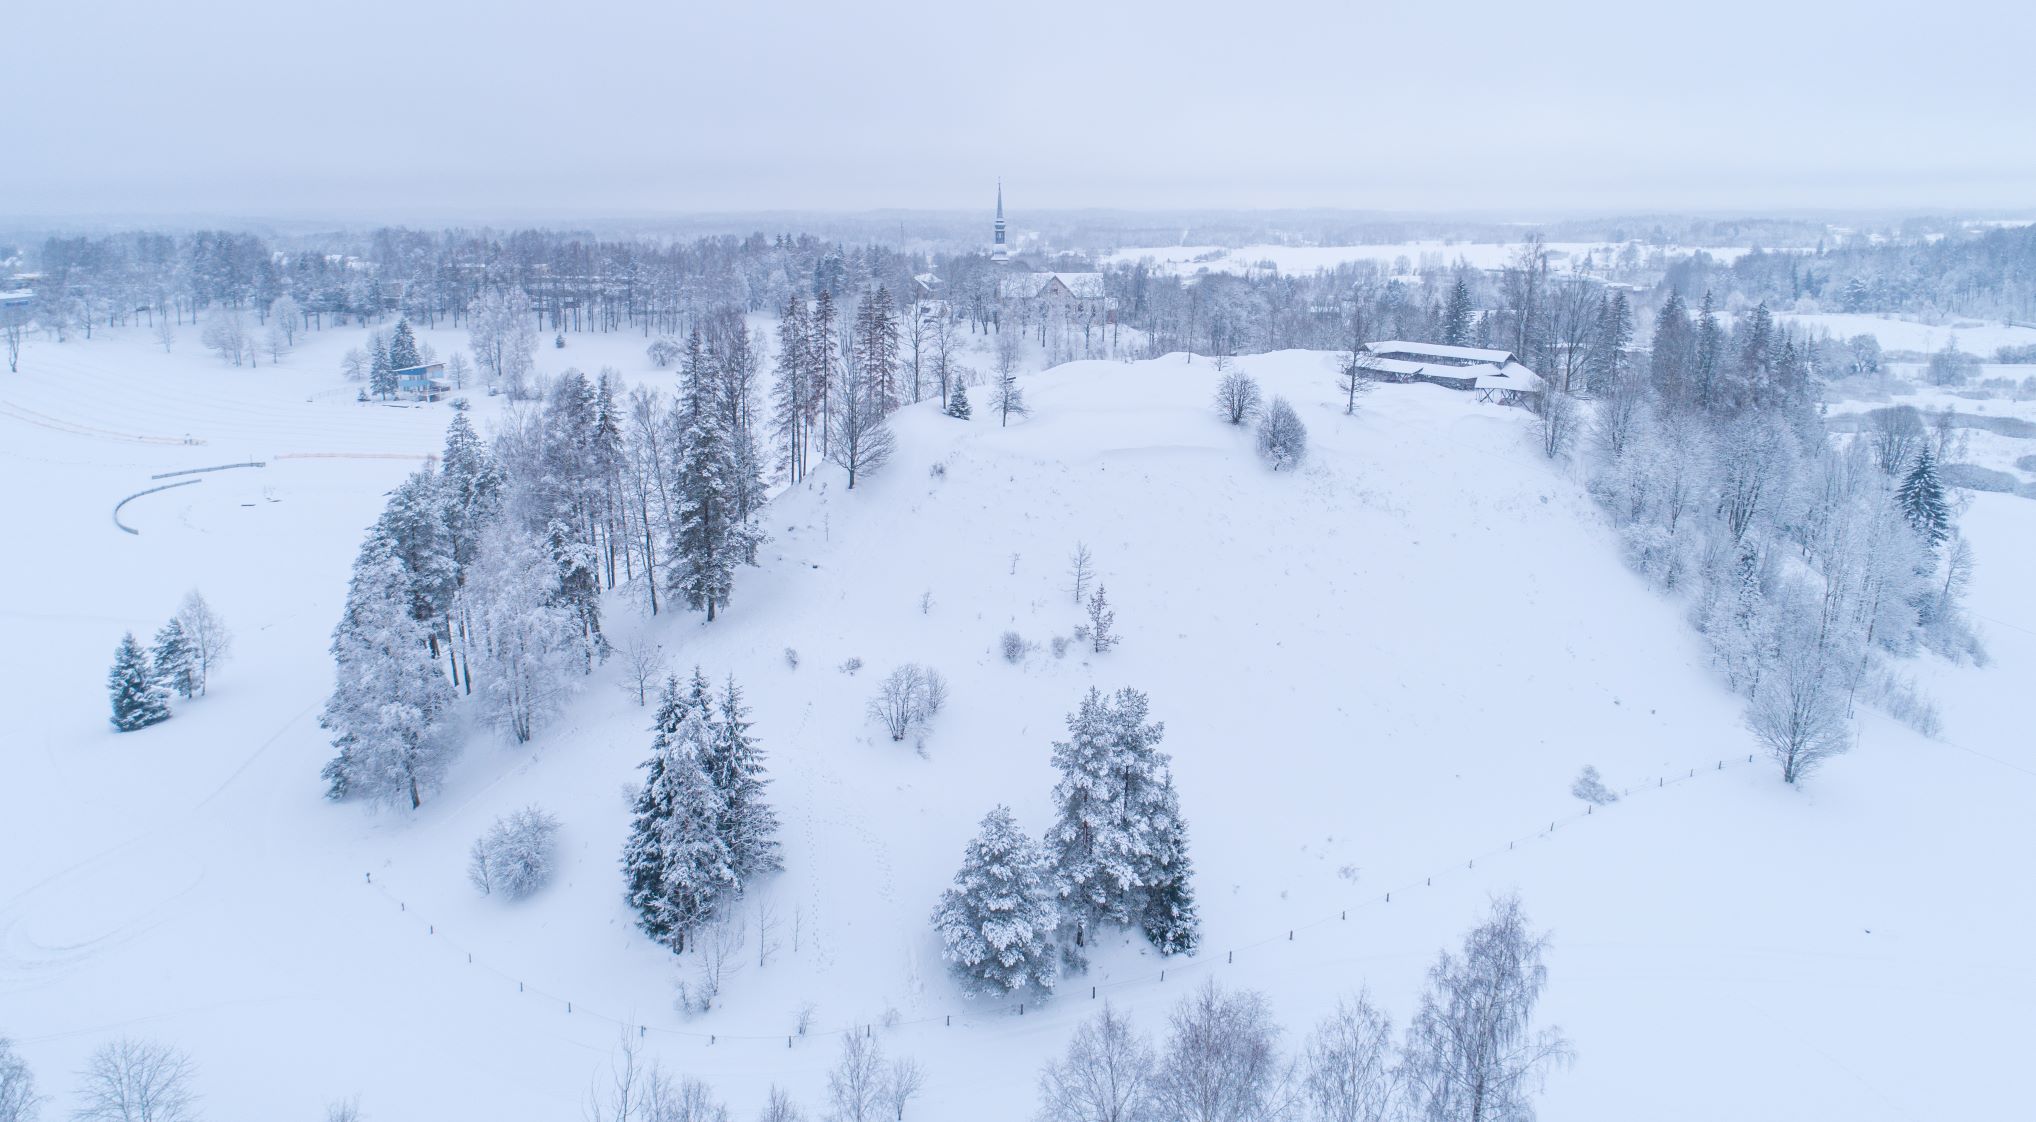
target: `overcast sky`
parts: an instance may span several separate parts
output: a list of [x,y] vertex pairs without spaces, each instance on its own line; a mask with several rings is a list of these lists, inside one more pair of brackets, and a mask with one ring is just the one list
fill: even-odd
[[1848,0],[1691,3],[1170,2],[1015,0],[998,5],[560,0],[260,0],[23,0],[0,17],[0,215],[189,214],[375,219],[646,216],[686,211],[981,207],[1001,174],[1014,207],[1317,207],[1490,211],[2036,208],[2036,4],[1939,0],[1896,15]]

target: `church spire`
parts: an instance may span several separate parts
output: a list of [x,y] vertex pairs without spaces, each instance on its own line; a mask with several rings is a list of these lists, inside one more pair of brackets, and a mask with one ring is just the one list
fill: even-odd
[[1001,182],[1001,176],[997,181],[996,212],[994,227],[994,237],[991,253],[991,260],[996,263],[1003,263],[1009,260],[1006,236],[1006,225],[1004,215]]

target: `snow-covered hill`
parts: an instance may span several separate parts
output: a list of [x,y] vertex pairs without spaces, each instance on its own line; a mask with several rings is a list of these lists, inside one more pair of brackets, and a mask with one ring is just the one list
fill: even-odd
[[[1237,362],[1299,408],[1313,442],[1305,467],[1275,474],[1213,410],[1207,359],[1071,364],[1026,379],[1033,416],[1006,428],[905,409],[893,464],[849,491],[831,468],[772,502],[761,568],[742,571],[725,617],[641,616],[626,590],[607,602],[611,637],[654,636],[674,663],[742,684],[770,762],[788,867],[746,910],[747,946],[715,1012],[688,1020],[672,1010],[673,983],[690,970],[634,931],[616,866],[649,720],[607,667],[535,742],[516,750],[478,729],[441,795],[412,815],[324,803],[316,772],[330,751],[314,719],[332,680],[325,647],[355,542],[413,459],[276,457],[282,451],[402,456],[435,449],[447,412],[353,405],[312,343],[301,363],[249,372],[151,349],[138,337],[34,348],[0,395],[10,545],[0,560],[10,671],[0,678],[0,1023],[56,1091],[92,1048],[123,1032],[171,1039],[195,1055],[210,1117],[305,1117],[354,1092],[371,1118],[571,1119],[623,1032],[750,1115],[775,1081],[816,1112],[838,1032],[866,1024],[929,1073],[919,1117],[1028,1118],[1036,1068],[1096,1006],[1090,985],[1151,1027],[1203,976],[1267,991],[1294,1036],[1363,984],[1404,1021],[1428,962],[1500,891],[1516,888],[1555,940],[1545,1013],[1574,1039],[1581,1062],[1549,1086],[1548,1118],[2000,1117],[2036,982],[2015,945],[2035,917],[2025,890],[2036,761],[2015,696],[2036,671],[2036,597],[2012,570],[2036,542],[2029,503],[1983,494],[1965,518],[1983,564],[1973,608],[1994,623],[1990,669],[1924,669],[1947,709],[1947,745],[1865,715],[1861,746],[1799,793],[1747,758],[1754,746],[1674,605],[1632,579],[1577,483],[1538,455],[1523,414],[1429,386],[1383,386],[1350,418],[1337,405],[1330,356],[1290,351]],[[1205,926],[1202,954],[1168,961],[1127,940],[1022,1016],[962,995],[944,971],[927,917],[982,813],[1002,800],[1035,835],[1048,823],[1049,744],[1089,685],[1147,690],[1175,764]],[[239,632],[237,658],[169,724],[119,737],[104,725],[103,670],[122,629],[149,633],[195,583]],[[520,904],[476,896],[462,874],[467,845],[498,814],[535,802],[561,819],[564,860],[553,884]],[[919,750],[891,741],[862,711],[882,674],[908,660],[940,668],[953,694]],[[1125,641],[1104,656],[1050,647],[1080,621],[1064,570],[1077,540],[1092,548]],[[106,512],[156,471],[264,459],[130,504],[122,534]],[[540,357],[662,380],[619,338]],[[1587,762],[1630,797],[1587,817],[1566,788]],[[758,965],[759,901],[774,911],[776,955]],[[1008,629],[1038,645],[1014,666],[996,648]]]

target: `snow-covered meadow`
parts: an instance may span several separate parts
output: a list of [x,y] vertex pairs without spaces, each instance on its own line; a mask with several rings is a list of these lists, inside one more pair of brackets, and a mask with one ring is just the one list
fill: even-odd
[[[355,1092],[370,1118],[571,1119],[623,1033],[751,1115],[775,1082],[816,1112],[839,1033],[863,1025],[928,1071],[919,1117],[1029,1118],[1037,1069],[1106,995],[1150,1029],[1204,976],[1267,992],[1293,1038],[1362,985],[1405,1021],[1431,957],[1510,888],[1555,936],[1544,1019],[1563,1025],[1581,1059],[1548,1085],[1548,1118],[1956,1118],[2012,1115],[2035,981],[2013,937],[2036,921],[2026,882],[2036,765],[2022,696],[2036,669],[2036,598],[2017,562],[2036,549],[2036,503],[1977,495],[1962,518],[1981,565],[1971,601],[1995,659],[1987,668],[1912,665],[1946,712],[1938,742],[1862,709],[1860,746],[1797,791],[1761,760],[1680,610],[1633,578],[1572,471],[1541,459],[1525,414],[1430,386],[1383,386],[1343,417],[1330,355],[1289,351],[1236,362],[1298,408],[1312,439],[1306,466],[1274,474],[1209,405],[1216,372],[1203,358],[1074,363],[1028,377],[1029,420],[955,422],[922,403],[897,415],[898,456],[850,492],[832,467],[772,501],[760,568],[741,570],[725,617],[643,616],[627,589],[605,602],[611,637],[652,636],[678,668],[737,677],[768,755],[788,868],[746,904],[747,943],[717,1011],[688,1019],[673,1011],[674,959],[635,931],[616,868],[649,722],[609,665],[526,747],[477,728],[441,794],[414,814],[326,803],[317,772],[331,750],[315,719],[333,680],[326,646],[355,546],[389,490],[439,445],[449,409],[357,404],[336,360],[362,333],[327,330],[275,367],[225,368],[188,339],[167,355],[139,330],[26,349],[21,374],[0,383],[0,449],[15,540],[0,562],[10,665],[0,690],[0,1025],[59,1094],[91,1049],[124,1032],[168,1038],[193,1054],[212,1117],[302,1117]],[[960,996],[927,918],[982,813],[1002,800],[1034,835],[1048,822],[1049,744],[1089,685],[1147,690],[1173,756],[1205,923],[1201,954],[1167,961],[1126,940],[1025,1015]],[[195,585],[238,632],[235,658],[169,723],[121,737],[105,726],[104,666],[123,629],[146,637]],[[500,814],[535,802],[560,818],[562,854],[555,882],[520,903],[477,895],[465,880],[466,846]],[[880,675],[908,660],[944,671],[953,696],[916,753],[863,714]],[[1125,642],[1105,655],[1050,650],[1080,620],[1064,572],[1077,540],[1092,548]],[[670,385],[626,333],[538,349],[539,371],[616,365],[634,380]],[[1587,762],[1629,796],[1587,816],[1567,787]],[[127,504],[118,530],[110,510],[163,472],[257,460]],[[1014,666],[996,648],[1008,629],[1039,645]],[[770,906],[776,953],[759,966],[760,902]],[[482,431],[505,402],[469,393]],[[442,354],[465,346],[461,333],[420,331]]]
[[[1512,263],[1522,247],[1517,243],[1432,241],[1331,246],[1278,245],[1266,244],[1237,247],[1190,245],[1121,248],[1102,256],[1106,265],[1130,265],[1145,261],[1158,272],[1189,277],[1199,272],[1251,274],[1268,270],[1287,275],[1304,275],[1358,261],[1368,261],[1393,271],[1403,259],[1411,269],[1452,269],[1460,266],[1482,270],[1496,270]],[[1601,269],[1617,260],[1625,245],[1610,243],[1566,242],[1545,244],[1552,266],[1565,271],[1590,256]],[[1702,252],[1725,264],[1750,251],[1744,247],[1636,246],[1643,261],[1659,253],[1670,261]]]

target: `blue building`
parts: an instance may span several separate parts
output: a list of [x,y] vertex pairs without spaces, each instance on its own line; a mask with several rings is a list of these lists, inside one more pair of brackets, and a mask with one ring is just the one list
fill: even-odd
[[412,367],[395,370],[396,388],[399,394],[410,394],[426,401],[433,401],[450,388],[443,380],[446,363],[435,362]]

